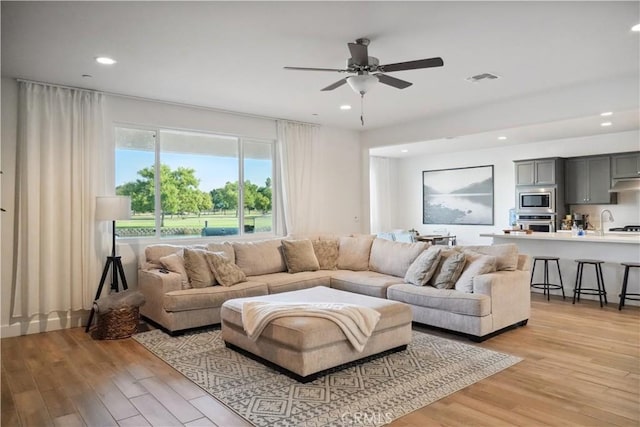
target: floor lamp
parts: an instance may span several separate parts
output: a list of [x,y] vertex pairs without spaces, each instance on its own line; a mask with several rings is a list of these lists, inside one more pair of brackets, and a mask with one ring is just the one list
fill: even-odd
[[[111,278],[112,276],[111,290],[115,292],[119,292],[119,277],[122,283],[123,290],[129,289],[128,288],[120,256],[116,256],[116,220],[130,219],[131,215],[131,200],[129,196],[98,196],[96,199],[96,221],[105,221],[110,220],[112,223],[112,248],[111,255],[108,256],[103,270],[100,282],[94,301],[100,297],[110,268],[113,268]],[[86,327],[85,332],[89,331],[96,310],[92,307]]]

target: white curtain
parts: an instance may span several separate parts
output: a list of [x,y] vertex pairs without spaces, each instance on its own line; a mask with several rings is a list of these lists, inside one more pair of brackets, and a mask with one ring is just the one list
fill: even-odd
[[391,182],[390,161],[388,158],[376,157],[370,156],[370,201],[371,233],[386,232],[391,231]]
[[284,221],[287,234],[308,234],[314,230],[315,217],[313,210],[313,149],[319,139],[319,130],[318,126],[279,120],[277,124],[280,167],[281,189]]
[[49,314],[54,311],[90,309],[99,279],[103,261],[101,247],[103,243],[95,219],[95,197],[106,192],[106,151],[110,145],[104,142],[103,94],[90,91],[72,89],[20,81],[19,92],[17,165],[16,170],[17,194],[16,217],[16,259],[14,279],[12,316],[17,317]]

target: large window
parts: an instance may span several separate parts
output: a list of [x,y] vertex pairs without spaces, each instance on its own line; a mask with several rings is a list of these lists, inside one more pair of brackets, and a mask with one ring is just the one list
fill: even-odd
[[115,165],[116,195],[131,195],[133,215],[131,220],[117,222],[117,232],[122,237],[133,237],[156,236],[162,237],[229,236],[251,233],[271,233],[274,228],[272,210],[273,192],[274,142],[240,138],[213,134],[162,129],[146,129],[126,127],[115,127],[116,148]]

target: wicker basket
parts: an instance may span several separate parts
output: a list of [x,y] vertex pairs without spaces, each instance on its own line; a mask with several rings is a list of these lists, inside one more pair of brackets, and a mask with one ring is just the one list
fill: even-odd
[[97,325],[95,335],[96,339],[120,339],[129,337],[137,332],[139,320],[139,307],[125,306],[120,308],[110,310],[104,313],[98,313]]

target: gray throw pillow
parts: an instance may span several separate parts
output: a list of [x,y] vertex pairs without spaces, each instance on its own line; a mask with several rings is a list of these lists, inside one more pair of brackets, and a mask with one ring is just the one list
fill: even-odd
[[438,268],[432,279],[430,284],[434,287],[440,289],[449,289],[454,288],[456,282],[461,274],[466,262],[465,254],[457,251],[443,251],[442,256],[439,262]]
[[438,265],[441,254],[441,248],[432,246],[422,252],[413,262],[409,267],[404,278],[405,282],[418,286],[425,286],[429,281],[433,275]]

